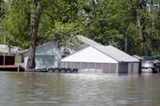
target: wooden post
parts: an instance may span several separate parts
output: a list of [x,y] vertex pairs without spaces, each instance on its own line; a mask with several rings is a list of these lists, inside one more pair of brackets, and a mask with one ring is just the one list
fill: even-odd
[[19,66],[17,69],[17,72],[19,72]]

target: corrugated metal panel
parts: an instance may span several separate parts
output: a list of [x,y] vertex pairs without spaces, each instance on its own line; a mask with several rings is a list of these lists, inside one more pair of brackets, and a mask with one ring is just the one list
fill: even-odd
[[118,49],[112,46],[95,46],[96,49],[99,50],[109,56],[115,59],[120,62],[139,62],[139,60],[133,57]]
[[88,47],[67,57],[62,59],[61,61],[74,62],[89,62],[104,63],[118,63],[117,61],[101,52],[92,47]]

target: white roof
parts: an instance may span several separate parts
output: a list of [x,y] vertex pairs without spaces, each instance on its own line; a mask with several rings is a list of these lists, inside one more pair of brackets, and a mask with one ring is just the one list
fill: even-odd
[[98,50],[99,50],[109,56],[115,59],[120,62],[139,62],[139,59],[136,58],[131,56],[128,54],[112,46],[93,46]]
[[[9,47],[6,45],[0,44],[0,53],[8,53],[9,51]],[[11,53],[17,53],[19,51],[18,47],[12,46],[11,49]]]
[[96,63],[94,62],[99,63],[118,63],[118,61],[116,61],[116,60],[112,58],[97,50],[91,46],[90,46],[88,47],[87,47],[69,56],[62,59],[61,61],[74,62],[92,62]]
[[111,63],[126,62],[139,62],[139,60],[133,57],[118,49],[112,46],[90,46],[86,48],[85,48],[80,51],[73,54],[67,57],[62,59],[61,61],[72,62],[96,62]]

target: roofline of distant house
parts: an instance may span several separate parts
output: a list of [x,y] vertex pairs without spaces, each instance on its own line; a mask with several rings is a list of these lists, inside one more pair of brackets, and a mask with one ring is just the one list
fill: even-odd
[[[83,36],[84,35],[76,35],[78,38],[81,37],[79,38],[83,37],[86,39],[91,41],[97,45],[102,45],[88,38]],[[47,42],[49,43],[45,43],[36,47],[37,48],[39,48],[50,44],[51,43],[53,42]],[[29,51],[29,49],[27,49],[22,51],[18,53],[17,54],[17,55],[20,54],[24,53]],[[94,45],[89,42],[84,41],[86,40],[81,40],[81,41],[90,45],[91,46],[96,46]],[[79,40],[80,40],[81,39],[79,39]]]

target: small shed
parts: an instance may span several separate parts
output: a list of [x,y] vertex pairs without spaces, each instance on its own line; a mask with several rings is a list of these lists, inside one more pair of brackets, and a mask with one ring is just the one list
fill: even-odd
[[105,46],[99,45],[101,46],[90,46],[83,49],[62,59],[61,60],[61,67],[70,68],[78,68],[79,72],[85,72],[102,73],[138,73],[139,71],[139,59],[137,59],[116,48],[112,46]]
[[[9,57],[12,56],[10,57],[15,56],[14,58],[14,63],[19,62],[20,58],[20,57],[14,55],[16,55],[20,50],[20,48],[16,46],[11,46],[9,49],[8,45],[0,44],[0,55],[5,57],[8,58]],[[5,56],[9,56],[7,57]]]

